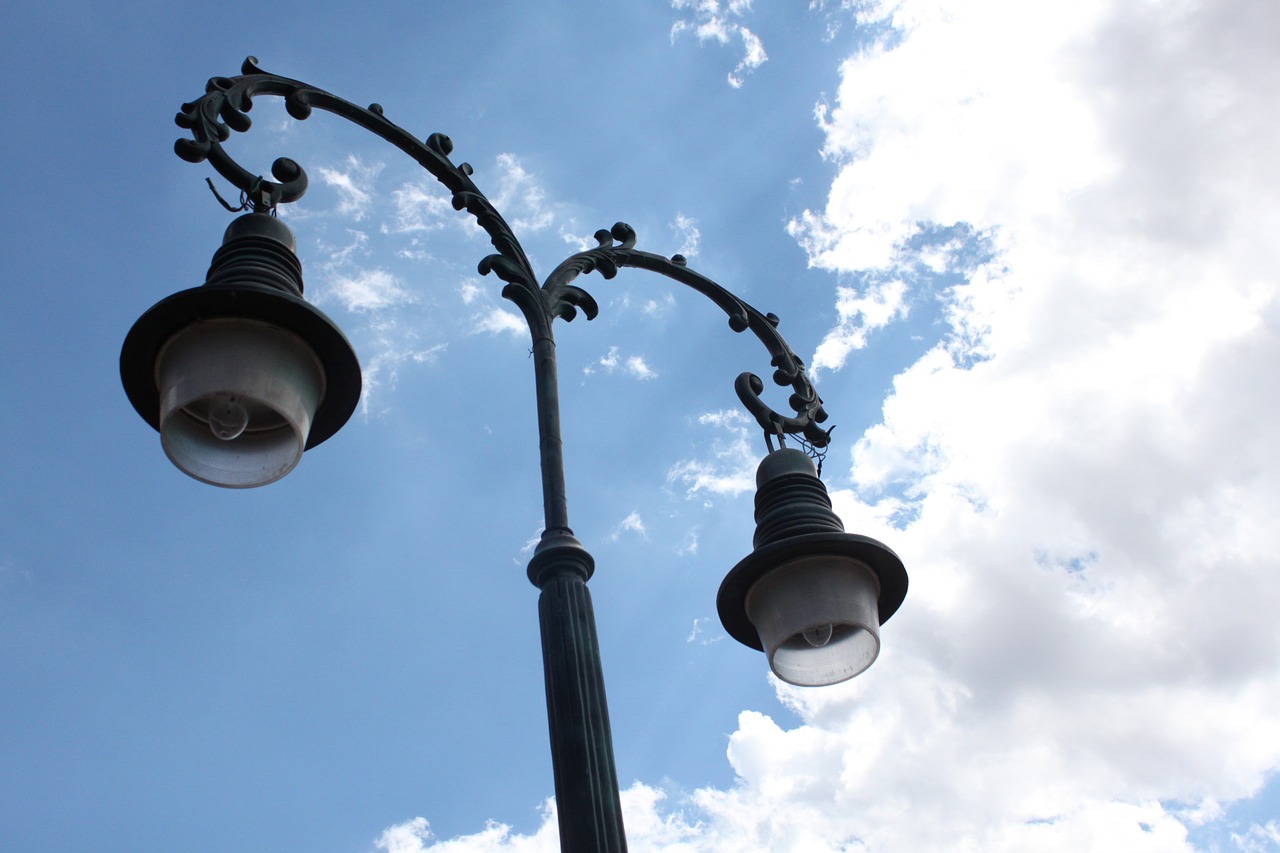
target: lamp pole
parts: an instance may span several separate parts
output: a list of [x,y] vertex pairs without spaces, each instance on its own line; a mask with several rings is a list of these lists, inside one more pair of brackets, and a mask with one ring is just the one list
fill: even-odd
[[496,249],[477,268],[506,282],[501,294],[519,307],[532,336],[545,530],[528,565],[528,577],[537,588],[552,758],[562,850],[588,853],[626,849],[595,617],[587,585],[595,561],[574,535],[568,519],[553,321],[596,316],[597,302],[573,280],[594,271],[609,279],[625,266],[661,274],[703,294],[725,311],[734,332],[752,331],[769,353],[775,384],[790,388],[791,415],[778,414],[760,398],[765,383],[749,372],[734,382],[738,397],[763,431],[768,451],[757,474],[755,550],[728,572],[716,603],[726,631],[749,647],[765,651],[776,675],[797,685],[843,682],[872,664],[880,648],[879,627],[896,611],[906,594],[907,576],[898,556],[876,540],[845,532],[808,454],[785,445],[788,436],[816,450],[827,446],[826,414],[800,360],[777,331],[778,317],[762,313],[688,266],[679,254],[670,258],[635,249],[635,232],[622,222],[596,233],[597,246],[566,258],[540,284],[511,227],[471,180],[472,166],[451,162],[452,142],[440,133],[420,140],[386,118],[379,104],[361,107],[313,86],[262,71],[250,56],[238,76],[210,78],[204,95],[184,105],[175,120],[192,135],[175,143],[176,154],[192,163],[207,161],[242,193],[243,215],[231,222],[203,285],[173,294],[142,314],[125,339],[119,366],[125,390],[138,413],[160,433],[166,455],[187,474],[214,485],[244,489],[276,481],[295,466],[304,452],[329,438],[348,420],[360,398],[360,369],[354,351],[334,322],[306,301],[294,237],[274,211],[304,195],[306,171],[286,157],[272,163],[272,181],[247,171],[227,154],[221,143],[250,127],[249,111],[255,95],[283,96],[288,114],[302,121],[315,109],[331,112],[367,129],[412,157],[450,191],[454,208],[473,215]]

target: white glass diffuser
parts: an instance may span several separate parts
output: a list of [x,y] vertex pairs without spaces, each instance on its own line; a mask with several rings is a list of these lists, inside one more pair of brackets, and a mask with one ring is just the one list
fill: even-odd
[[198,321],[177,333],[163,347],[156,361],[156,381],[160,396],[160,433],[164,450],[173,463],[190,476],[207,483],[230,488],[247,488],[269,484],[283,477],[298,463],[305,449],[315,411],[324,393],[324,374],[318,358],[299,337],[279,327],[256,320],[228,317]]
[[874,662],[880,649],[878,601],[880,586],[873,571],[861,562],[841,555],[826,554],[794,558],[763,576],[751,588],[746,599],[746,610],[758,634],[772,671],[782,680],[802,687],[835,684],[858,675]]

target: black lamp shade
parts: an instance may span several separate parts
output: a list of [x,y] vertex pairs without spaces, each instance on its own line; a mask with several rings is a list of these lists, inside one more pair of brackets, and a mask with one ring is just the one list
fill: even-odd
[[908,577],[901,561],[888,547],[869,537],[846,533],[808,456],[799,450],[783,449],[766,456],[757,473],[755,550],[732,569],[721,584],[717,599],[718,613],[727,632],[744,645],[766,652],[772,670],[782,680],[801,686],[817,686],[841,682],[865,670],[874,661],[880,650],[880,626],[892,616],[905,598]]
[[336,324],[302,298],[301,269],[288,228],[276,218],[255,212],[234,220],[213,260],[206,285],[179,292],[157,303],[136,322],[124,341],[120,362],[122,381],[134,409],[161,434],[166,453],[187,474],[217,485],[241,488],[271,483],[292,469],[304,449],[315,447],[335,433],[351,416],[361,396],[360,366],[352,348]]

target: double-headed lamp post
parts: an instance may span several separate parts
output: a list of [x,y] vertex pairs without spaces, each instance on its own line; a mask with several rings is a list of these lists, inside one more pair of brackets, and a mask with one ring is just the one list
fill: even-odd
[[567,851],[623,851],[626,847],[596,628],[588,587],[595,563],[569,527],[562,450],[553,321],[598,313],[594,298],[571,282],[580,274],[595,271],[611,279],[621,267],[639,267],[665,276],[704,294],[726,312],[734,332],[752,331],[770,353],[776,384],[790,387],[791,416],[779,415],[760,399],[765,383],[746,372],[734,383],[738,396],[764,432],[768,451],[757,472],[754,550],[727,573],[717,595],[717,610],[728,634],[765,654],[776,676],[802,687],[833,684],[855,676],[873,663],[880,649],[880,627],[903,602],[908,584],[904,565],[889,548],[870,538],[845,532],[808,453],[784,445],[788,435],[805,447],[824,448],[829,440],[822,403],[798,358],[777,331],[778,317],[761,313],[687,265],[680,255],[669,258],[635,249],[635,233],[625,223],[595,234],[598,245],[563,260],[541,285],[509,225],[471,179],[472,167],[450,161],[451,141],[439,133],[420,140],[385,118],[379,104],[363,108],[305,83],[264,72],[250,56],[238,77],[212,77],[203,96],[183,106],[175,121],[193,136],[174,145],[183,160],[209,163],[242,192],[244,214],[230,224],[203,285],[174,294],[146,311],[126,336],[119,362],[124,389],[140,416],[159,431],[164,452],[179,469],[201,481],[234,489],[265,485],[285,476],[308,450],[329,438],[349,419],[361,395],[361,373],[352,345],[330,319],[303,299],[302,275],[293,235],[274,214],[278,205],[299,199],[308,185],[304,170],[285,157],[274,161],[271,181],[243,169],[221,147],[233,131],[246,131],[254,95],[283,96],[288,113],[301,121],[316,108],[342,116],[405,151],[452,193],[453,206],[474,216],[497,250],[479,263],[480,274],[494,273],[506,283],[501,294],[519,306],[532,335],[545,526],[527,570],[540,591],[539,612],[561,847]]

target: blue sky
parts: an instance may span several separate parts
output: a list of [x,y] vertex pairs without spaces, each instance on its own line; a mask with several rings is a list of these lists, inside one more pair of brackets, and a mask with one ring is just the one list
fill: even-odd
[[296,124],[269,98],[254,104],[254,128],[228,145],[252,169],[289,155],[309,170],[312,190],[283,214],[297,235],[309,296],[343,327],[361,356],[368,392],[352,422],[278,484],[243,492],[208,488],[174,470],[119,388],[117,354],[132,321],[169,292],[199,284],[228,219],[203,182],[213,171],[173,156],[176,109],[253,53],[264,68],[369,104],[416,133],[445,132],[517,230],[541,274],[619,219],[637,228],[640,249],[673,254],[767,312],[813,370],[837,431],[823,473],[849,529],[884,540],[904,557],[913,585],[873,669],[844,686],[802,691],[771,680],[764,658],[724,636],[713,603],[722,576],[751,547],[751,475],[765,445],[740,414],[731,383],[745,369],[768,375],[767,355],[701,296],[641,271],[581,279],[602,312],[557,327],[572,526],[598,562],[593,585],[628,829],[634,850],[1272,850],[1280,848],[1280,677],[1278,537],[1276,226],[1280,224],[1278,12],[1265,2],[894,3],[654,2],[621,4],[385,3],[376,8],[270,3],[215,17],[196,3],[47,3],[11,12],[3,38],[5,205],[3,480],[0,562],[0,848],[90,851],[546,851],[555,845],[535,592],[523,571],[541,520],[529,345],[495,279],[475,275],[488,244],[424,172],[380,140],[325,114]]

